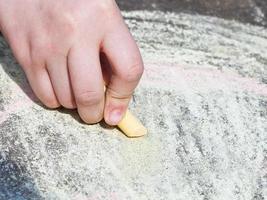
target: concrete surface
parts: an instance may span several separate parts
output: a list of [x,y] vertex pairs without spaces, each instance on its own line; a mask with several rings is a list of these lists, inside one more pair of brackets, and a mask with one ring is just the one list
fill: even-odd
[[231,21],[210,17],[147,11],[128,11],[123,14],[141,48],[146,68],[145,74],[131,104],[131,109],[143,122],[149,130],[149,134],[143,139],[128,139],[116,129],[105,128],[101,125],[90,126],[81,123],[76,113],[65,110],[46,110],[36,100],[29,87],[24,75],[12,57],[2,37],[0,42],[0,199],[63,199],[92,200],[156,200],[224,200],[236,199],[245,200],[263,200],[267,198],[267,57],[267,29],[258,26],[246,25]]
[[148,10],[153,11],[157,10],[166,12],[167,11],[172,12],[207,15],[219,17],[227,19],[235,20],[256,25],[267,26],[267,0],[117,0],[119,5],[122,10],[130,11],[137,10]]

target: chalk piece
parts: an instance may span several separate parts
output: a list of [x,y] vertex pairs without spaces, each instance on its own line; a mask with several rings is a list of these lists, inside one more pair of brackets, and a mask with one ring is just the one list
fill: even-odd
[[118,126],[124,133],[127,137],[133,138],[137,137],[141,137],[147,134],[147,130],[138,119],[134,116],[133,115],[129,110],[127,110],[123,118],[118,125]]

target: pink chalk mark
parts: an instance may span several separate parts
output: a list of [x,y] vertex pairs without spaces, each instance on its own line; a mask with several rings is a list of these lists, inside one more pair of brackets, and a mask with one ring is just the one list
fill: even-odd
[[203,89],[208,90],[217,89],[221,89],[227,86],[229,87],[228,91],[234,91],[234,86],[244,91],[247,91],[255,93],[259,95],[267,96],[267,85],[259,82],[257,79],[247,77],[243,77],[237,73],[230,71],[221,71],[216,69],[195,67],[189,66],[184,66],[165,64],[161,65],[155,64],[146,64],[145,67],[145,73],[143,81],[149,83],[156,83],[161,85],[165,85],[179,89],[179,83],[182,81],[186,83],[189,88],[194,89],[199,89],[200,92]]
[[[4,111],[0,111],[0,124],[7,120],[10,115],[10,114],[18,112],[24,109],[26,109],[32,107],[35,103],[39,102],[39,101],[32,91],[28,85],[27,84],[24,88],[24,92],[28,95],[23,97],[19,99],[16,99],[4,108]],[[16,86],[12,88],[12,94],[18,94],[22,93],[22,89],[18,86]]]
[[[226,71],[228,72],[223,72],[216,69],[194,67],[190,66],[185,66],[173,65],[164,63],[162,64],[146,64],[144,78],[143,76],[142,82],[151,84],[159,87],[164,85],[170,88],[172,87],[177,89],[184,90],[192,89],[198,91],[209,91],[214,90],[223,89],[227,88],[227,91],[234,91],[234,89],[238,88],[244,91],[249,91],[255,93],[259,95],[267,96],[267,85],[260,83],[255,79],[251,78],[243,77],[238,74],[234,72]],[[24,86],[24,92],[28,95],[21,99],[16,99],[4,108],[4,111],[0,111],[0,123],[2,123],[12,114],[31,107],[37,102],[40,102],[33,93],[28,84]],[[22,89],[17,86],[11,89],[13,94],[18,94],[22,93]],[[181,82],[186,83],[186,87],[181,87]]]

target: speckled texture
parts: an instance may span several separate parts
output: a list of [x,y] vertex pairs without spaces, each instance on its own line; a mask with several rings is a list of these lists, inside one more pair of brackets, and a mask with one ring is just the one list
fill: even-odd
[[166,12],[174,12],[181,13],[197,14],[213,16],[220,17],[226,19],[235,20],[240,21],[244,23],[249,23],[253,24],[267,27],[267,0],[116,0],[122,10],[132,11],[135,10],[160,10]]
[[184,199],[189,200],[216,200],[229,199],[262,200],[267,198],[267,62],[267,30],[261,27],[240,24],[233,21],[227,21],[215,18],[182,14],[167,14],[160,12],[124,12],[126,20],[141,48],[145,60],[146,70],[143,78],[135,94],[130,108],[141,120],[149,130],[149,135],[140,139],[128,139],[116,129],[107,129],[100,125],[89,126],[81,123],[77,114],[64,109],[56,110],[45,110],[33,95],[22,72],[12,57],[2,38],[0,42],[0,199],[46,199],[109,200],[114,199],[145,200],[149,199],[170,200]]

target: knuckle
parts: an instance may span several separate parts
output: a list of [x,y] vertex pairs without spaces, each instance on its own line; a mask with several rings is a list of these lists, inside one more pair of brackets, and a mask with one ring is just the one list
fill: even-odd
[[43,19],[45,23],[46,28],[49,30],[48,28],[54,27],[55,29],[61,33],[64,33],[64,35],[68,34],[70,32],[72,33],[76,28],[76,18],[75,11],[76,9],[72,7],[66,6],[64,10],[62,12],[58,12],[57,7],[58,6],[55,6],[48,11],[45,18]]
[[58,27],[61,32],[61,33],[65,35],[65,38],[69,38],[68,37],[73,35],[75,33],[77,29],[76,20],[74,16],[71,12],[63,12],[65,13],[61,14],[61,20],[62,21],[58,22]]
[[127,81],[128,82],[134,82],[138,81],[141,77],[144,71],[144,68],[142,63],[135,63],[137,64],[130,65],[130,66],[127,71],[123,77],[123,79]]
[[29,48],[27,44],[24,42],[20,42],[24,40],[23,39],[19,37],[17,38],[15,38],[10,41],[11,48],[14,55],[20,64],[21,65],[24,67],[29,67],[31,65],[30,54]]
[[29,66],[32,68],[35,67],[39,67],[44,66],[45,54],[46,54],[45,52],[46,46],[43,44],[44,43],[39,41],[37,42],[33,45],[31,45],[30,52],[30,59],[28,65]]
[[123,94],[118,92],[115,90],[109,87],[108,87],[106,92],[109,97],[115,99],[117,99],[125,101],[125,100],[127,101],[132,97],[133,93],[134,92],[127,93],[123,93]]
[[113,6],[113,1],[111,0],[101,0],[103,1],[98,1],[98,8],[102,11],[107,14],[107,13],[111,13],[109,12],[113,9],[111,9]]
[[30,59],[26,58],[27,59],[21,58],[23,59],[19,59],[19,62],[24,69],[28,69],[31,65]]
[[20,55],[16,56],[19,63],[23,68],[25,70],[26,70],[32,66],[32,64],[31,60],[28,55],[26,56],[22,55],[24,54],[18,54]]
[[77,104],[84,106],[90,106],[98,104],[102,99],[103,98],[103,94],[99,93],[101,92],[93,91],[88,91],[81,93],[76,96],[76,100]]
[[39,57],[34,57],[36,56],[32,57],[28,65],[29,68],[34,69],[39,69],[43,67],[44,67],[45,63],[44,65],[44,59]]

